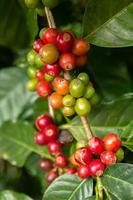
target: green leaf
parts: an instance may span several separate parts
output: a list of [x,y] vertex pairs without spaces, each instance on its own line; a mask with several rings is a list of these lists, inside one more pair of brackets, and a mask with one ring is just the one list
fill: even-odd
[[12,191],[7,190],[0,192],[0,200],[33,200],[31,198],[24,194],[19,193]]
[[[132,191],[133,185],[133,177],[132,179],[133,173],[133,165],[124,163],[125,164],[121,163],[122,164],[116,164],[112,166],[107,169],[104,175],[101,179],[103,186],[108,190],[110,194],[114,196],[116,200],[132,200],[133,198],[133,189]],[[112,199],[114,199],[113,197]]]
[[52,159],[46,147],[40,147],[34,143],[34,135],[35,131],[28,123],[22,122],[17,122],[15,123],[11,122],[7,122],[3,124],[3,125],[0,129],[0,156],[6,160],[7,160],[13,165],[20,166],[20,167],[24,165],[25,162],[29,155],[33,152],[38,154],[44,157]]
[[91,43],[98,46],[109,47],[121,47],[132,46],[133,44],[133,23],[132,25],[133,17],[133,5],[132,0],[122,0],[124,1],[116,0],[107,0],[109,1],[103,0],[88,0],[88,4],[87,4],[85,13],[83,21],[84,35],[87,40]]
[[25,86],[27,81],[27,76],[23,69],[13,67],[15,68],[10,68],[1,70],[0,73],[0,125],[2,125],[2,123],[8,120],[16,120],[23,110],[27,104],[31,101],[33,94],[27,91]]
[[[125,133],[128,135],[133,134],[133,127],[131,122],[133,119],[133,94],[131,93],[129,94],[124,95],[116,100],[109,103],[104,104],[100,104],[97,108],[93,109],[89,116],[91,127],[92,130],[94,134],[100,137],[102,137],[109,132],[112,132],[120,134],[120,135]],[[66,124],[61,126],[62,129],[66,129],[65,128],[69,129],[75,138],[75,139],[79,141],[85,139],[83,140],[87,140],[87,138],[79,117],[75,117],[70,124]]]
[[89,179],[85,179],[83,180],[78,177],[79,176],[73,175],[63,175],[55,180],[48,188],[44,194],[43,199],[44,200],[54,199],[55,200],[79,200],[84,199],[88,197],[92,196],[93,192],[93,182],[91,178]]

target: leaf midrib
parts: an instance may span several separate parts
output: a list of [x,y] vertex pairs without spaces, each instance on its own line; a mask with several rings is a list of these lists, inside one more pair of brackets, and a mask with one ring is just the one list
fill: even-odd
[[108,177],[112,179],[114,179],[118,181],[122,182],[131,186],[133,186],[133,183],[126,182],[126,181],[117,177],[114,177],[108,174],[105,174],[104,177]]

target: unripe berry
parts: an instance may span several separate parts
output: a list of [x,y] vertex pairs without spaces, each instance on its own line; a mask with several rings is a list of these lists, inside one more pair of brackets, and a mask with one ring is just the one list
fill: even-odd
[[31,50],[27,55],[27,60],[29,64],[34,66],[35,62],[35,60],[36,52],[33,50]]
[[62,106],[62,96],[56,93],[52,93],[49,99],[50,105],[55,109],[60,109]]
[[66,107],[66,106],[61,109],[61,110],[63,114],[63,115],[69,117],[74,115],[75,114],[75,110],[74,107]]
[[42,0],[42,1],[45,7],[46,6],[50,8],[55,8],[60,2],[60,0]]
[[115,164],[117,160],[117,158],[114,152],[110,151],[105,151],[101,153],[100,158],[103,164],[107,165],[108,166]]
[[121,162],[124,158],[124,150],[121,148],[116,151],[117,162]]
[[46,127],[47,126],[50,124],[52,124],[52,122],[53,122],[51,117],[49,115],[45,114],[42,115],[38,117],[37,118],[35,122],[35,124],[38,130],[44,130]]
[[86,86],[89,82],[89,77],[87,73],[83,72],[79,74],[77,78],[80,79]]
[[85,179],[89,177],[90,175],[89,167],[86,165],[80,165],[78,168],[77,173],[78,171],[78,176],[83,179]]
[[75,110],[76,112],[79,116],[83,116],[90,112],[91,108],[91,106],[88,100],[84,98],[79,98],[76,102],[75,106]]
[[76,98],[82,97],[84,95],[85,91],[85,86],[83,82],[80,80],[78,79],[74,79],[70,82],[69,89],[71,96],[72,96]]
[[69,80],[68,82],[65,78],[58,76],[57,78],[56,76],[52,84],[56,92],[61,95],[65,95],[69,93]]
[[104,150],[104,146],[103,142],[100,138],[96,137],[92,137],[89,141],[88,145],[88,149],[94,154],[96,155],[100,155]]
[[103,163],[102,163],[100,159],[96,159],[92,161],[91,161],[88,167],[89,167],[89,171],[91,176],[96,177],[97,176],[101,176],[103,173],[105,169],[105,167]]
[[28,8],[33,9],[38,8],[36,7],[40,6],[40,0],[25,0],[25,3]]
[[32,79],[28,81],[26,86],[27,90],[32,91],[36,91],[36,89],[38,82],[36,79]]

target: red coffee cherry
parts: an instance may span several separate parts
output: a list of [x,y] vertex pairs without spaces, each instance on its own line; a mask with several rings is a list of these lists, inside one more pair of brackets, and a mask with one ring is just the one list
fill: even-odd
[[59,132],[58,127],[57,126],[53,124],[48,124],[50,125],[47,125],[43,132],[44,135],[47,141],[50,142],[56,139],[57,139]]
[[56,63],[54,64],[46,64],[44,68],[44,72],[52,76],[58,76],[60,74],[61,70],[60,66],[58,66],[60,65]]
[[35,75],[36,79],[40,81],[44,79],[44,74],[43,70],[38,69],[37,71],[36,69]]
[[76,57],[71,53],[65,53],[60,56],[59,63],[61,67],[62,68],[66,71],[69,71],[75,68],[76,62]]
[[88,147],[91,152],[92,153],[96,155],[100,155],[104,150],[104,144],[102,140],[100,138],[96,137],[93,137],[89,140]]
[[48,145],[48,149],[51,154],[56,154],[61,153],[62,149],[62,144],[58,141],[51,141],[53,142],[49,142]]
[[45,29],[42,33],[41,38],[45,44],[50,44],[48,43],[55,44],[56,43],[56,39],[58,34],[58,32],[56,28],[47,28],[49,29]]
[[86,165],[80,165],[78,168],[77,173],[78,171],[78,176],[83,179],[85,179],[89,177],[90,175],[89,167]]
[[46,127],[47,126],[50,124],[54,123],[53,122],[52,118],[48,115],[46,114],[44,114],[38,117],[37,118],[35,122],[35,124],[38,130],[44,130]]
[[90,46],[87,41],[86,41],[83,39],[75,39],[73,44],[72,53],[78,56],[81,56],[85,54],[89,51],[90,47]]
[[50,160],[48,159],[40,159],[38,165],[39,169],[41,170],[50,171],[48,170],[52,169],[52,164]]
[[52,84],[56,92],[57,93],[61,95],[65,95],[69,93],[69,80],[68,82],[65,78],[61,77],[55,77],[55,78]]
[[90,150],[84,147],[83,148],[77,149],[74,155],[75,156],[75,160],[80,164],[84,165],[88,164],[87,165],[91,162],[92,158],[92,155],[90,151],[88,151]]
[[55,169],[50,170],[52,171],[47,172],[45,177],[48,184],[52,183],[59,175],[60,174],[56,171],[55,170]]
[[91,161],[88,167],[89,167],[90,175],[96,177],[97,176],[101,176],[103,173],[105,169],[105,167],[103,163],[102,163],[100,159],[96,159],[92,161]]
[[36,134],[35,132],[34,140],[36,144],[40,145],[44,146],[42,145],[47,145],[48,142],[47,141],[43,133],[41,132],[37,132]]
[[110,151],[105,151],[101,153],[100,158],[103,163],[104,164],[108,166],[115,164],[117,160],[117,158],[114,152]]
[[58,34],[57,39],[56,45],[59,50],[64,53],[67,52],[71,51],[71,50],[73,43],[73,37],[71,33],[66,31],[64,32],[62,32]]
[[84,55],[76,57],[76,63],[75,64],[77,68],[85,66],[87,63],[87,59],[88,61],[87,55]]
[[64,168],[67,164],[67,159],[65,155],[61,154],[60,154],[55,157],[55,161],[54,161],[56,166],[59,168]]
[[114,152],[118,150],[121,146],[121,140],[118,135],[113,133],[110,133],[106,135],[103,140],[104,142],[104,146],[107,151],[114,151]]
[[37,92],[39,96],[45,98],[49,96],[51,94],[52,90],[50,83],[44,80],[43,80],[39,82],[37,86]]
[[44,45],[43,41],[41,39],[37,39],[37,41],[36,39],[33,45],[33,49],[38,53],[40,50]]
[[77,172],[75,168],[71,167],[67,167],[65,170],[65,173],[68,174],[75,174]]

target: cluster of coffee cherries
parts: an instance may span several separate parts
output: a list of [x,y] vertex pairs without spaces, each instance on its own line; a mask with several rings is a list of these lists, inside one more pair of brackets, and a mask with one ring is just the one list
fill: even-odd
[[76,173],[76,169],[73,167],[69,165],[69,162],[66,155],[63,154],[63,149],[64,147],[69,148],[70,145],[73,140],[73,138],[71,134],[67,130],[59,131],[58,127],[55,125],[52,119],[49,115],[45,114],[44,114],[36,118],[36,120],[35,125],[38,131],[38,132],[35,133],[34,139],[36,144],[43,146],[47,146],[48,150],[51,155],[53,159],[53,164],[51,160],[47,159],[41,159],[39,162],[39,168],[46,171],[46,179],[48,183],[50,183],[61,174],[66,173],[72,174]]
[[121,147],[121,140],[117,134],[112,133],[108,133],[103,139],[103,140],[98,137],[93,136],[89,141],[88,144],[82,147],[78,148],[71,156],[71,163],[76,166],[77,166],[77,170],[78,176],[84,179],[85,178],[87,178],[91,176],[93,177],[102,176],[106,168],[107,167],[112,165],[123,160],[124,158],[124,152]]

